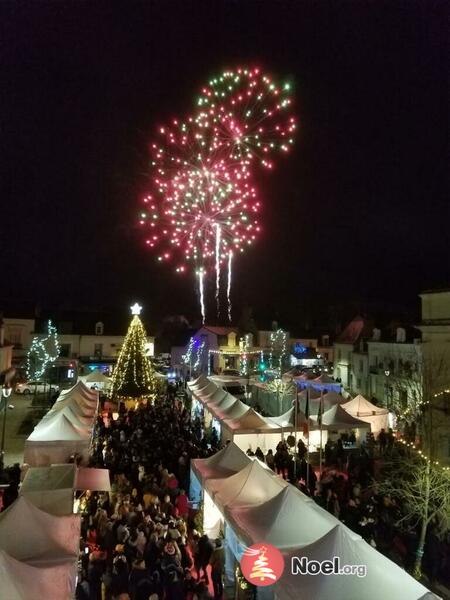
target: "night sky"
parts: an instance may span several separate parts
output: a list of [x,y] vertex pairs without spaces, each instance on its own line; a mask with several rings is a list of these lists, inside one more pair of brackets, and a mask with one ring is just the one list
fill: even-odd
[[157,125],[191,111],[197,90],[212,75],[236,65],[258,65],[282,79],[293,79],[300,127],[293,154],[278,161],[276,170],[269,175],[258,173],[264,231],[257,244],[236,263],[233,303],[237,317],[243,304],[253,305],[257,314],[276,315],[293,323],[301,310],[325,310],[330,305],[370,300],[412,307],[420,290],[448,285],[450,279],[447,159],[448,116],[447,11],[446,2],[348,2],[162,0],[158,2],[2,2],[0,7],[1,121],[0,191],[2,204],[0,265],[2,276],[0,302],[37,302],[45,306],[126,308],[137,298],[155,318],[173,313],[199,317],[193,281],[157,264],[136,224],[141,198],[149,188],[149,144]]

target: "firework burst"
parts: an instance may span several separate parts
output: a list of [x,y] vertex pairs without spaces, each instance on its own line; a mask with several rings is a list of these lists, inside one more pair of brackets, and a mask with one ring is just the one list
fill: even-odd
[[159,262],[170,261],[178,273],[193,269],[198,283],[202,317],[205,319],[204,279],[215,270],[217,312],[220,308],[221,269],[225,265],[228,271],[226,286],[228,314],[231,321],[231,281],[234,258],[255,242],[260,231],[258,216],[260,205],[252,178],[255,164],[271,169],[276,152],[286,153],[293,143],[296,124],[291,112],[291,101],[288,84],[278,85],[258,69],[238,69],[212,79],[203,89],[197,103],[197,112],[183,121],[175,119],[170,126],[159,127],[156,140],[151,146],[153,193],[144,198],[145,206],[140,215],[140,222],[147,230],[146,244],[156,251]]

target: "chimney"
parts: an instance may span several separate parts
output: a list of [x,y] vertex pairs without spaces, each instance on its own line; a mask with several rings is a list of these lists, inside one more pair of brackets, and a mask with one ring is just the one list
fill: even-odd
[[272,331],[277,331],[278,329],[278,322],[276,321],[272,321]]
[[372,340],[375,341],[380,341],[381,333],[380,329],[374,328],[373,331]]

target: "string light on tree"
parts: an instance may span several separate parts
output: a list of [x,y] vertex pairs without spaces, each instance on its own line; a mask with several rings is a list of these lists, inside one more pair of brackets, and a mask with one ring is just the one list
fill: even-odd
[[140,318],[142,307],[136,302],[131,308],[131,312],[133,317],[119,354],[113,374],[110,395],[119,399],[134,398],[147,398],[152,396],[156,391],[157,384],[155,374],[152,366],[148,358],[146,349],[147,337],[145,329]]
[[30,380],[38,380],[44,377],[49,366],[56,361],[60,353],[60,347],[57,332],[57,328],[53,325],[51,319],[47,323],[47,333],[44,337],[40,336],[34,336],[29,350],[27,354],[26,369],[27,378]]

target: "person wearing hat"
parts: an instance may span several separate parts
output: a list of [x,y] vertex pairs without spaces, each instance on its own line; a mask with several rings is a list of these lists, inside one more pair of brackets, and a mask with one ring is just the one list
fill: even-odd
[[214,594],[214,600],[220,600],[223,595],[223,578],[225,563],[225,557],[224,550],[221,538],[217,538],[215,541],[215,547],[210,558],[211,572]]

